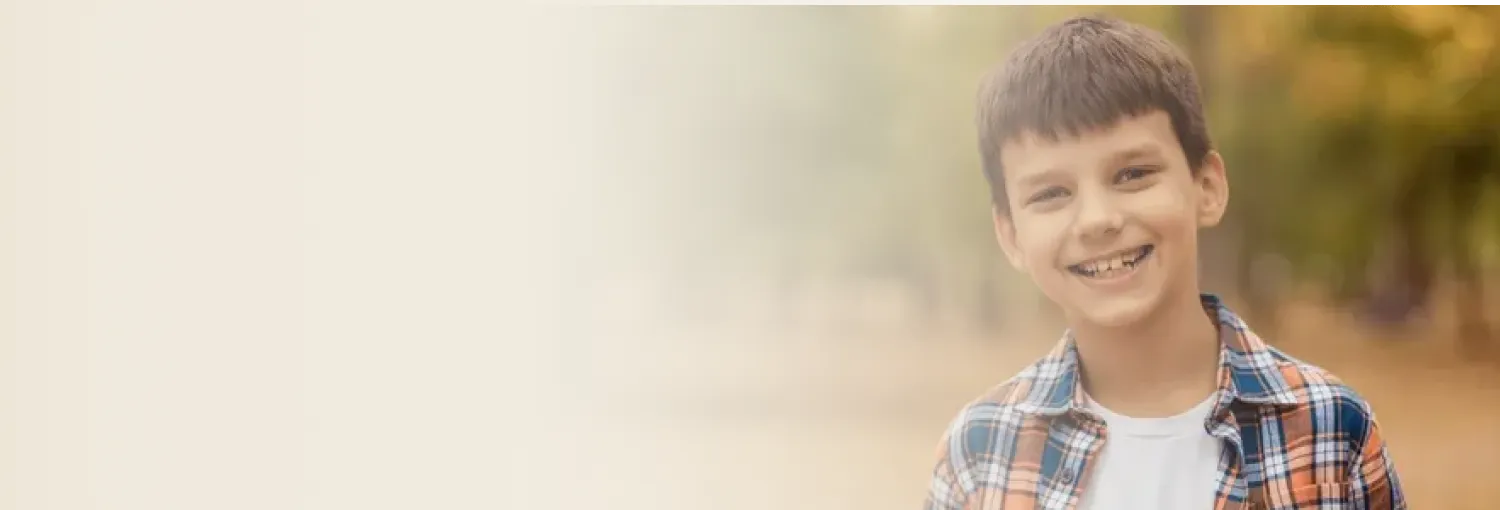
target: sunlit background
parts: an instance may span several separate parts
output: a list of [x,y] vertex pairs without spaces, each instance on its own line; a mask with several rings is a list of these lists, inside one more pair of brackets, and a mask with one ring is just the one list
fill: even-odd
[[24,508],[918,508],[943,429],[963,405],[1044,353],[1063,332],[1056,310],[1002,259],[993,237],[972,120],[977,81],[1016,41],[1074,13],[1106,11],[1161,30],[1192,54],[1205,83],[1210,128],[1227,161],[1232,191],[1229,219],[1203,236],[1203,279],[1277,346],[1338,373],[1374,403],[1414,508],[1483,508],[1499,494],[1500,344],[1500,9],[1444,7],[840,7],[490,7],[474,4],[266,3],[231,7],[161,1],[119,6],[77,2],[20,2],[7,19],[0,146],[16,191],[0,239],[16,269],[0,320],[15,323],[0,432],[17,438],[0,467],[0,500]]
[[1227,159],[1232,189],[1230,218],[1203,238],[1206,290],[1223,294],[1273,343],[1342,375],[1375,404],[1416,508],[1477,508],[1496,494],[1499,414],[1487,402],[1500,402],[1499,298],[1495,295],[1500,255],[1500,10],[1489,8],[1140,7],[1099,8],[886,7],[882,8],[638,8],[596,12],[610,37],[604,61],[618,80],[601,84],[610,130],[590,148],[621,169],[593,184],[603,191],[602,210],[577,227],[596,256],[578,270],[576,316],[585,340],[569,345],[570,381],[611,417],[590,429],[602,444],[623,448],[612,460],[585,461],[587,496],[645,502],[744,508],[914,508],[919,504],[941,430],[961,406],[1041,354],[1061,333],[1060,319],[1029,282],[1006,266],[994,240],[972,121],[978,80],[1015,41],[1069,15],[1104,10],[1163,31],[1192,56],[1204,78],[1211,130]]

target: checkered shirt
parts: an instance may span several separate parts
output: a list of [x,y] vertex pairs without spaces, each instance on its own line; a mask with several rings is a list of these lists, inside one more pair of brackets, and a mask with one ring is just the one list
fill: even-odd
[[[1406,509],[1403,491],[1371,407],[1356,392],[1326,371],[1291,357],[1266,344],[1215,296],[1204,294],[1203,305],[1218,324],[1221,347],[1218,392],[1204,431],[1220,441],[1221,451],[1214,509]],[[1086,408],[1072,335],[1068,333],[1051,353],[963,409],[944,433],[925,502],[925,509],[1075,509],[1088,486],[1091,471],[1106,440],[1105,422]]]

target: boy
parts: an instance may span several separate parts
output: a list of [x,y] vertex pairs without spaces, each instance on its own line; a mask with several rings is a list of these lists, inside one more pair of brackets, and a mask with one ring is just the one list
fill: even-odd
[[977,120],[984,170],[991,186],[995,229],[1006,258],[1064,312],[1069,328],[1052,353],[964,408],[945,434],[925,504],[928,509],[1048,509],[1405,508],[1403,492],[1369,404],[1328,372],[1290,357],[1267,345],[1215,296],[1199,292],[1197,277],[1197,229],[1217,224],[1224,212],[1229,192],[1224,163],[1207,136],[1194,69],[1181,52],[1157,32],[1111,18],[1090,15],[1061,22],[1023,44],[981,86]]

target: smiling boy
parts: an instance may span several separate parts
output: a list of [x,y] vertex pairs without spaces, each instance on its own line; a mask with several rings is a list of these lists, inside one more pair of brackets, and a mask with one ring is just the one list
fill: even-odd
[[1069,327],[1053,352],[964,408],[945,432],[926,500],[928,509],[1050,509],[1406,508],[1401,486],[1369,403],[1327,371],[1290,357],[1265,343],[1216,296],[1199,291],[1197,230],[1218,224],[1229,198],[1225,164],[1207,133],[1195,72],[1185,56],[1159,33],[1112,18],[1088,15],[1061,22],[1022,44],[981,85],[977,119],[983,167],[991,187],[995,230],[1006,258],[1062,310]]

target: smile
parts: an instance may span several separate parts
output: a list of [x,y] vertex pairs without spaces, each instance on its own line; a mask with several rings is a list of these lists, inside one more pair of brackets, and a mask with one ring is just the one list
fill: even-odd
[[1083,277],[1093,279],[1109,279],[1131,273],[1135,268],[1147,259],[1154,251],[1154,245],[1145,245],[1135,249],[1117,253],[1111,256],[1067,266],[1069,271]]

